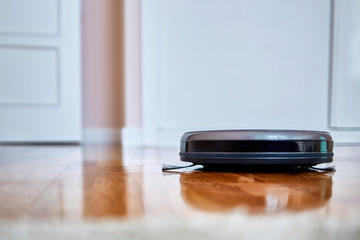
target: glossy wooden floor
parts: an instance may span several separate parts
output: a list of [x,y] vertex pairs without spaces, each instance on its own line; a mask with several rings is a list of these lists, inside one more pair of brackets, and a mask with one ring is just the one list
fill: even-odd
[[333,173],[307,172],[295,173],[256,173],[208,172],[186,169],[179,172],[161,172],[161,163],[179,164],[178,148],[122,148],[118,146],[64,146],[0,146],[0,220],[14,220],[23,218],[40,220],[59,219],[63,220],[78,219],[78,220],[116,218],[127,219],[148,216],[173,216],[197,214],[202,212],[231,214],[236,211],[246,215],[261,215],[276,214],[284,212],[340,216],[344,212],[358,213],[360,223],[360,146],[335,147],[335,164],[337,171]]

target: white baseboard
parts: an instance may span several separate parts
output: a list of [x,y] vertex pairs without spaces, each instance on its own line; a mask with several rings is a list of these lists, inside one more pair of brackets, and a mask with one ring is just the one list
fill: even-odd
[[123,146],[143,146],[143,135],[142,128],[138,127],[124,127],[121,132],[121,137],[122,141],[121,141]]
[[185,131],[182,129],[169,129],[167,130],[159,130],[158,129],[156,139],[157,137],[157,145],[160,146],[172,147],[176,147],[180,146],[180,141],[182,136]]
[[143,129],[139,127],[126,127],[122,129],[122,145],[125,146],[160,146],[164,147],[175,146],[179,146],[180,140],[181,137],[184,131],[180,130],[160,130],[154,131],[153,135],[149,137],[151,138],[151,139],[150,143],[147,143]]
[[335,143],[338,144],[355,144],[360,143],[360,131],[335,131],[331,130],[330,132]]
[[105,128],[87,128],[83,129],[83,144],[121,144],[124,146],[142,146],[143,144],[142,133],[142,129],[139,127],[125,127],[121,129]]
[[87,128],[83,129],[83,143],[88,144],[121,144],[121,131],[120,129],[106,128]]
[[[156,138],[157,146],[178,146],[180,142],[180,139],[182,135],[186,130],[178,130],[168,129],[166,130],[158,130],[156,133]],[[331,134],[334,141],[337,145],[347,145],[356,144],[356,145],[360,143],[360,131],[330,131]]]

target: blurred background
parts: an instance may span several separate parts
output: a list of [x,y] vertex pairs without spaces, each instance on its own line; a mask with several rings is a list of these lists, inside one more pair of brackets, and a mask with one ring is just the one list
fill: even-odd
[[360,143],[360,3],[355,0],[338,1],[334,0],[275,0],[271,1],[231,0],[6,0],[0,0],[0,141],[16,143],[58,143],[71,142],[94,143],[121,143],[125,145],[162,145],[177,146],[183,132],[193,130],[224,129],[297,129],[330,131],[337,143]]

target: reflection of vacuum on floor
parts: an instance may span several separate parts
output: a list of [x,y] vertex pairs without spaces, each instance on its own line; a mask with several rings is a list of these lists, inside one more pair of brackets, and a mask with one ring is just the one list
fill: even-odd
[[327,173],[308,171],[295,174],[278,172],[276,173],[265,172],[261,173],[242,173],[220,172],[196,171],[190,172],[183,172],[180,177],[181,189],[181,195],[188,204],[202,210],[211,211],[224,211],[232,209],[239,206],[244,206],[251,212],[274,212],[286,209],[289,210],[304,210],[323,206],[328,202],[332,195],[332,177]]

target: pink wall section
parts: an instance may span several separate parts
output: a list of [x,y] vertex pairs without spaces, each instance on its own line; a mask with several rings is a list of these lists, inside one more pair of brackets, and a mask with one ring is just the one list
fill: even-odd
[[117,129],[125,126],[130,127],[141,127],[141,68],[140,64],[141,60],[140,37],[140,0],[82,0],[82,36],[83,88],[83,128],[106,128]]
[[123,28],[123,0],[82,0],[82,52],[83,64],[82,68],[83,76],[83,124],[84,128],[120,128],[124,126],[124,73]]

